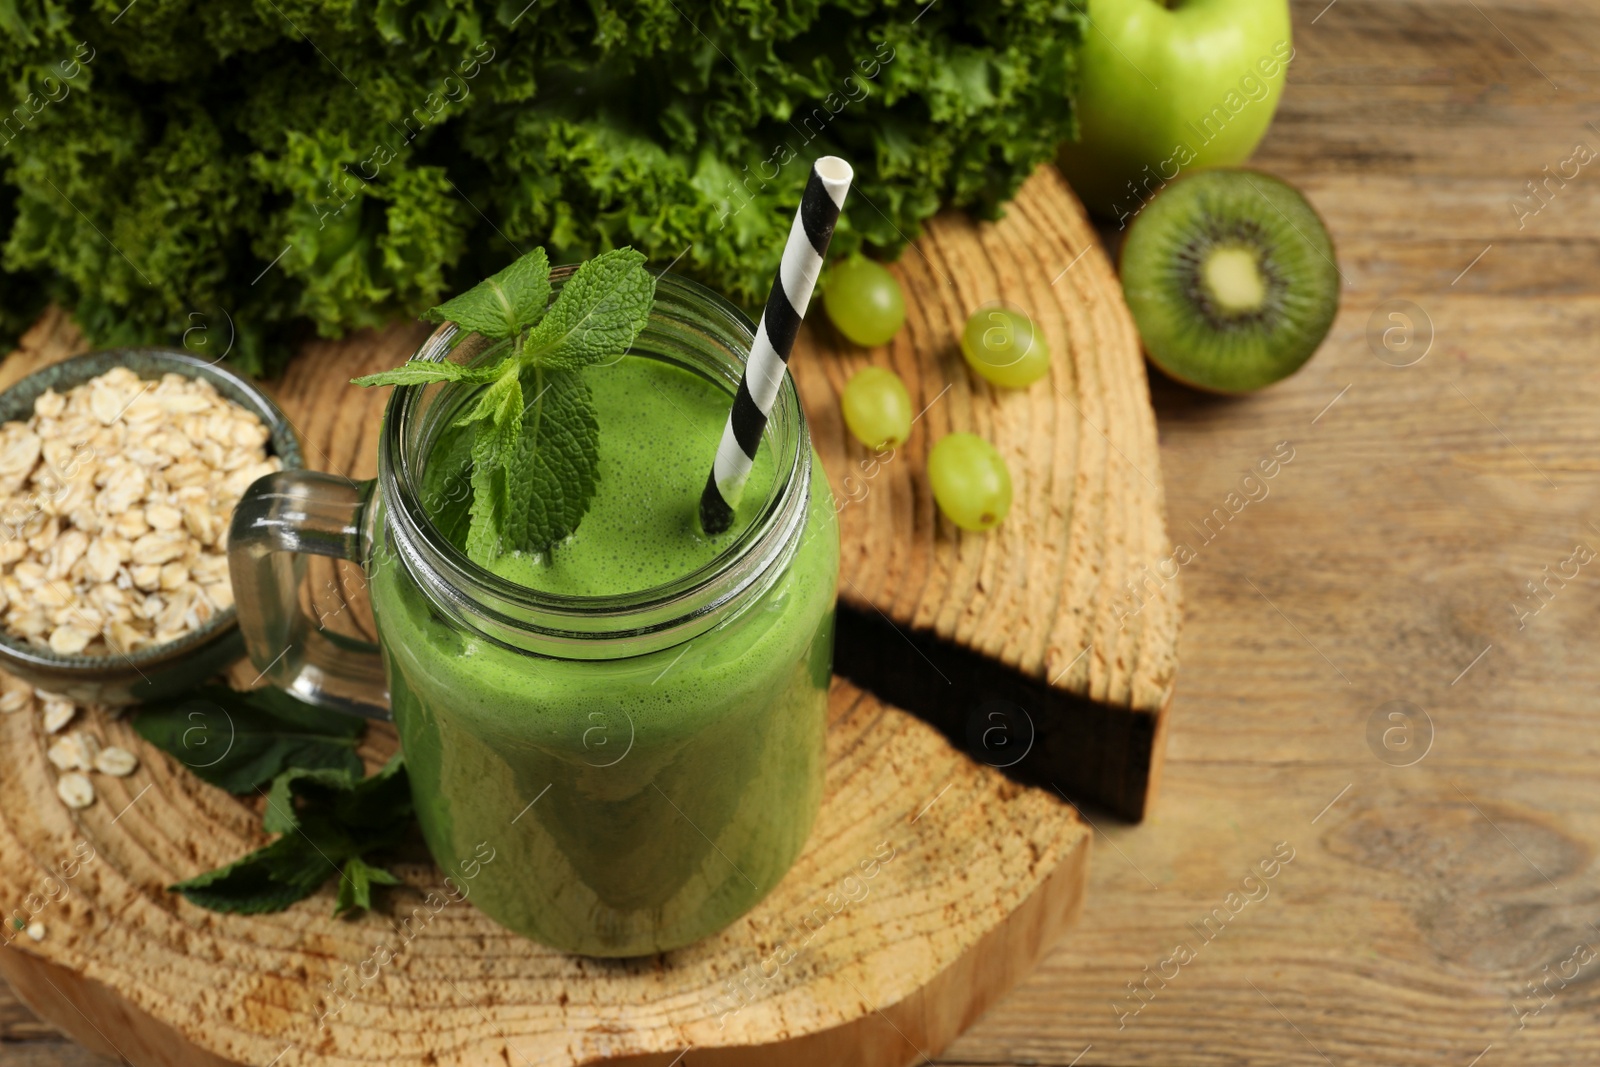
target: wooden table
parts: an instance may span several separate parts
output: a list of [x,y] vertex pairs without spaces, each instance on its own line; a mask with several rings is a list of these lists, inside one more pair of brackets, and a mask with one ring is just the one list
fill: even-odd
[[[1213,400],[1155,381],[1172,534],[1198,551],[1183,573],[1187,616],[1163,792],[1152,817],[1137,828],[1102,819],[1086,913],[1043,967],[941,1057],[948,1064],[1581,1064],[1600,1055],[1600,895],[1593,889],[1600,825],[1592,709],[1600,658],[1586,652],[1600,617],[1600,595],[1590,567],[1553,591],[1535,616],[1523,584],[1557,573],[1579,542],[1600,550],[1599,372],[1593,331],[1600,316],[1600,171],[1549,185],[1548,204],[1519,222],[1513,201],[1583,144],[1600,149],[1600,11],[1550,2],[1314,0],[1294,5],[1298,55],[1279,117],[1256,162],[1302,186],[1330,223],[1346,282],[1343,310],[1324,349],[1299,376],[1251,400]],[[60,1067],[101,1061],[54,1038],[0,989],[0,1061],[8,1067]],[[1387,299],[1409,299],[1424,310],[1435,334],[1425,359],[1403,369],[1378,360],[1366,341],[1370,316]],[[1244,470],[1288,440],[1294,459],[1207,544],[1194,532],[1236,487]],[[1413,765],[1428,730],[1421,718],[1387,721],[1388,701],[1407,701],[1426,712],[1432,743]],[[1268,881],[1258,871],[1282,841],[1294,857]]]

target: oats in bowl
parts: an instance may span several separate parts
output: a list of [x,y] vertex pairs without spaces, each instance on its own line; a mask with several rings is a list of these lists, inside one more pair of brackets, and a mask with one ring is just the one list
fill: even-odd
[[257,478],[282,468],[266,448],[272,432],[259,416],[220,394],[209,381],[170,373],[150,382],[121,366],[59,393],[49,389],[36,399],[32,417],[0,426],[0,621],[7,632],[63,655],[125,654],[181,639],[233,604],[225,550],[227,526],[240,495]]
[[[217,364],[178,351],[114,348],[42,367],[0,393],[0,669],[66,704],[120,706],[173,696],[229,667],[243,656],[226,555],[230,517],[243,491],[263,474],[301,467],[300,446],[286,417],[261,388]],[[0,685],[0,713],[33,704]]]

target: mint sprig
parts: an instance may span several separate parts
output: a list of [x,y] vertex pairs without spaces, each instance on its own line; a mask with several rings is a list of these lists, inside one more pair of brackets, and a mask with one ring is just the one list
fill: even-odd
[[231,863],[170,886],[193,903],[220,912],[251,914],[278,911],[311,895],[332,878],[339,879],[336,914],[372,905],[372,886],[398,884],[391,874],[367,861],[370,854],[390,849],[410,835],[414,815],[404,769],[398,758],[369,778],[355,749],[365,731],[365,720],[313,707],[273,688],[238,693],[222,685],[204,685],[180,697],[139,708],[133,723],[140,736],[177,758],[204,780],[238,795],[266,797],[261,829],[281,837]]
[[400,885],[399,878],[363,858],[369,853],[394,847],[408,836],[413,819],[411,796],[401,757],[396,757],[380,773],[366,778],[342,768],[290,768],[276,777],[268,794],[262,829],[283,836],[232,863],[168,887],[198,905],[221,913],[254,914],[279,911],[309,896],[332,877],[339,879],[334,915],[371,907],[373,885]]
[[426,314],[431,321],[453,321],[490,339],[513,339],[508,352],[494,364],[470,368],[454,363],[411,362],[392,370],[354,379],[355,384],[367,386],[457,382],[484,385],[471,408],[449,428],[434,450],[457,457],[470,449],[472,498],[464,546],[470,558],[484,566],[508,551],[544,552],[576,530],[598,487],[598,425],[593,399],[581,370],[621,358],[643,329],[653,301],[655,280],[643,267],[644,255],[624,247],[588,260],[566,281],[552,306],[548,259],[543,249],[536,249],[498,273]]

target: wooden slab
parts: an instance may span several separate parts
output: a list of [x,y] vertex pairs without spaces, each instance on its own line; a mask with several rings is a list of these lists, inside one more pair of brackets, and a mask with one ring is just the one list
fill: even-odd
[[[1053,167],[1043,167],[1028,181],[999,223],[979,223],[960,213],[938,217],[892,268],[907,294],[907,324],[891,345],[869,351],[853,345],[813,314],[790,364],[841,510],[842,570],[836,671],[928,719],[980,760],[1135,821],[1144,816],[1157,783],[1177,662],[1179,584],[1165,528],[1160,463],[1140,345],[1114,273],[1076,199]],[[1007,459],[1015,490],[1011,516],[993,532],[965,534],[938,513],[926,479],[926,454],[936,440],[953,431],[972,431],[992,441]],[[1025,390],[995,389],[967,369],[958,346],[963,326],[972,312],[998,301],[1025,312],[1041,331],[1052,355],[1050,376]],[[920,415],[908,443],[879,459],[847,433],[837,398],[849,378],[866,365],[887,366],[905,381]]]
[[[264,844],[257,807],[204,785],[179,763],[140,743],[128,723],[90,715],[90,728],[107,741],[140,751],[144,766],[128,779],[98,778],[99,800],[76,814],[58,802],[35,717],[15,714],[0,721],[0,891],[7,902],[31,901],[48,935],[37,945],[11,929],[0,969],[26,1004],[89,1047],[143,1065],[253,1064],[388,1065],[542,1062],[585,1064],[694,1048],[691,1064],[905,1063],[939,1050],[1030,968],[1080,908],[1089,834],[1068,807],[962,757],[924,724],[839,680],[831,696],[827,800],[807,848],[787,879],[754,911],[718,936],[665,956],[620,963],[569,957],[506,933],[471,906],[445,896],[441,873],[422,853],[395,867],[407,884],[389,894],[382,911],[353,921],[332,920],[332,887],[276,916],[218,916],[167,893],[163,887]],[[392,729],[374,727],[364,755],[379,762],[397,747]]]

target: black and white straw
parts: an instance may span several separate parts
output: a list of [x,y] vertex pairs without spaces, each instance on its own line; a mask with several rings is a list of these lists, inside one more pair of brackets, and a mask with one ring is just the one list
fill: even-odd
[[828,156],[815,160],[759,324],[736,396],[700,504],[700,519],[705,532],[715,534],[728,529],[752,466],[768,417],[779,391],[800,322],[807,309],[853,175],[852,167],[840,157]]

